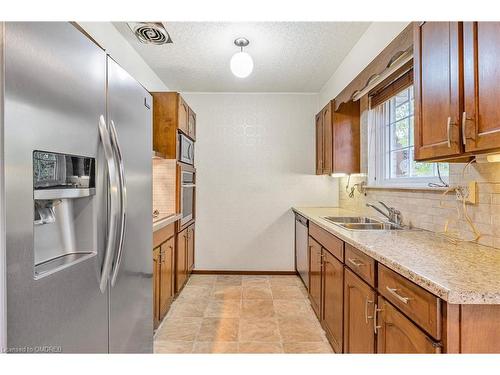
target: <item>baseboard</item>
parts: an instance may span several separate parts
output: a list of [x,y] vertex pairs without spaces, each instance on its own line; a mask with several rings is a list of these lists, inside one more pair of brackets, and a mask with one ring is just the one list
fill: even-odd
[[248,271],[240,270],[242,271],[234,270],[192,270],[192,274],[218,275],[295,275],[298,273],[295,271]]

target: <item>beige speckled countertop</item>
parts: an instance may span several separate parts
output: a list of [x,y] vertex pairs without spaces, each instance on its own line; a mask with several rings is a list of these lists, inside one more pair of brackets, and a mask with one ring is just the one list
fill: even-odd
[[156,219],[153,223],[153,232],[163,228],[168,225],[178,220],[182,217],[182,214],[172,214],[170,215]]
[[453,304],[500,304],[500,249],[493,248],[465,242],[454,244],[441,235],[432,232],[420,230],[366,231],[355,231],[344,229],[323,219],[326,216],[359,216],[354,212],[338,208],[319,207],[295,208],[293,210],[348,243],[354,246],[368,255],[432,293]]

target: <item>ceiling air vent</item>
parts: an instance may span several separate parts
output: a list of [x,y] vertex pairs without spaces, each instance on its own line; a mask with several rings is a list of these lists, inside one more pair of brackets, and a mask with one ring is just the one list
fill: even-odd
[[172,39],[162,23],[158,22],[140,22],[138,23],[128,23],[129,27],[141,43],[148,44],[162,45],[163,44],[172,43]]

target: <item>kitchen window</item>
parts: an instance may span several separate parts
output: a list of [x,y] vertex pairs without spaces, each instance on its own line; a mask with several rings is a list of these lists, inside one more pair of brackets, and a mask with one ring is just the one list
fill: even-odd
[[376,105],[369,113],[368,136],[368,175],[369,185],[395,187],[431,187],[446,186],[449,170],[448,163],[423,163],[414,161],[414,107],[413,86],[411,85],[391,96],[381,103]]

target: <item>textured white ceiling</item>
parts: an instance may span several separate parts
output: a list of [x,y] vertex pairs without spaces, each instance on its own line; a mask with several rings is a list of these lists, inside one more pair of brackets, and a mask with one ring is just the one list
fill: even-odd
[[[347,54],[370,24],[366,22],[266,22],[244,23],[190,22],[165,22],[166,27],[174,43],[158,46],[141,44],[135,37],[125,23],[113,23],[117,28],[171,90],[180,91],[213,92],[318,92],[330,77]],[[243,80],[232,75],[229,66],[230,57],[239,50],[233,43],[234,39],[241,36],[250,40],[250,45],[244,49],[254,58],[254,72]]]

